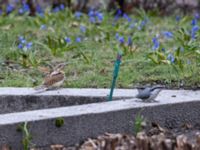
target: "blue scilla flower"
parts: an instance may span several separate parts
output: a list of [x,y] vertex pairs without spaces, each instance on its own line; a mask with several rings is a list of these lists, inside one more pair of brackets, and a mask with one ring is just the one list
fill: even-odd
[[189,66],[191,63],[191,62],[188,58],[187,63]]
[[192,27],[191,32],[191,37],[192,39],[196,39],[196,34],[199,30],[199,26],[196,25]]
[[80,37],[77,37],[76,40],[77,43],[80,43],[82,41]]
[[25,44],[26,42],[26,40],[24,39],[20,41],[22,42],[20,43]]
[[198,12],[194,14],[195,19],[199,20],[200,18],[200,14]]
[[120,39],[119,38],[119,33],[116,33],[115,36],[116,40]]
[[86,32],[86,27],[82,25],[80,25],[80,31],[84,33]]
[[60,4],[59,8],[61,9],[59,10],[64,10],[65,9],[65,5],[64,4]]
[[160,49],[163,51],[161,52],[165,52],[166,51],[165,48]]
[[18,39],[20,42],[25,39],[23,36],[19,36]]
[[94,17],[95,16],[95,12],[92,8],[88,13],[89,18],[90,17]]
[[65,41],[66,43],[70,43],[71,41],[72,40],[68,37],[65,37]]
[[122,15],[122,10],[120,9],[118,9],[116,15],[118,16]]
[[123,18],[127,20],[129,22],[131,22],[131,18],[125,13],[123,14]]
[[121,9],[118,9],[114,18],[114,21],[120,20],[118,19],[121,17],[122,13]]
[[23,36],[19,36],[18,39],[19,41],[18,48],[24,50],[22,51],[26,51],[32,48],[33,43],[31,42],[27,42],[26,40]]
[[19,36],[19,38],[18,38],[20,42],[20,43],[25,44],[26,42],[25,38],[23,36]]
[[98,12],[96,15],[96,16],[98,20],[98,22],[102,22],[104,17],[103,14],[103,13]]
[[95,17],[90,17],[89,20],[91,23],[95,23],[96,21]]
[[29,5],[26,3],[25,4],[24,2],[23,7],[24,12],[28,12],[30,9]]
[[8,4],[6,8],[6,12],[7,14],[11,13],[14,9],[14,6],[10,4]]
[[34,43],[30,42],[26,44],[26,48],[29,49],[31,49],[32,48],[32,44]]
[[194,17],[194,19],[192,19],[191,24],[193,26],[197,25],[197,21]]
[[28,4],[27,3],[23,3],[21,8],[18,10],[19,14],[22,14],[30,11],[30,8]]
[[175,61],[175,58],[173,54],[171,53],[169,53],[167,57],[168,60],[172,63],[176,62]]
[[60,8],[58,6],[54,8],[53,11],[55,13],[59,12],[60,10]]
[[128,37],[128,43],[127,41],[128,46],[130,46],[131,47],[133,43],[132,40],[131,36]]
[[46,24],[45,26],[44,24],[40,26],[40,30],[44,30],[47,29]]
[[18,46],[19,49],[23,49],[23,44],[19,43]]
[[158,37],[155,37],[152,39],[153,45],[152,49],[155,50],[157,50],[159,48],[160,44],[158,39],[156,38]]
[[40,5],[36,5],[36,12],[41,15],[44,13],[44,12]]
[[3,13],[3,12],[0,8],[0,17]]
[[129,28],[133,29],[135,27],[135,23],[131,23],[129,27]]
[[168,31],[164,31],[163,33],[164,37],[169,38],[167,39],[173,38],[173,33]]
[[101,23],[103,20],[103,16],[104,18],[103,13],[96,11],[95,11],[92,9],[91,9],[88,14],[89,18],[89,21],[92,23],[97,23],[95,22]]
[[119,43],[122,44],[126,41],[125,40],[123,36],[120,36],[118,39]]
[[175,18],[177,22],[180,22],[181,18],[181,17],[177,15],[176,18]]
[[74,15],[76,19],[80,19],[80,18],[82,15],[82,13],[78,11],[76,11]]
[[143,30],[145,26],[147,23],[147,19],[143,19],[145,20],[142,20],[138,27],[138,30]]
[[25,11],[21,8],[18,10],[19,14],[23,14],[24,12]]

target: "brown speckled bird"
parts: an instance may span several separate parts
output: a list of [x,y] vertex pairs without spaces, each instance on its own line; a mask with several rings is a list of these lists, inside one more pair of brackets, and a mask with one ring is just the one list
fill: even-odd
[[35,88],[35,90],[49,90],[58,88],[64,83],[65,77],[65,72],[63,71],[66,64],[67,63],[62,63],[58,65],[57,65],[52,72],[47,75],[44,79],[43,84],[40,86]]

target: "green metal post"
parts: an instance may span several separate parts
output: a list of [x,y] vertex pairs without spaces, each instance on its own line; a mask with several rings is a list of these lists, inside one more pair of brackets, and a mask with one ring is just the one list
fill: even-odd
[[110,101],[112,101],[113,94],[116,83],[116,82],[118,75],[120,67],[122,54],[121,52],[118,52],[116,61],[115,62],[113,76],[111,88],[110,93],[108,99]]

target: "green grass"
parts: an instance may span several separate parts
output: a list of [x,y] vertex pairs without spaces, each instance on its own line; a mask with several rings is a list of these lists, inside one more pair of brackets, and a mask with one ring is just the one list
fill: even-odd
[[[12,14],[6,17],[0,17],[0,64],[0,86],[4,87],[11,86],[23,87],[21,86],[32,87],[41,84],[42,80],[45,75],[39,68],[49,66],[49,64],[54,65],[60,62],[72,62],[65,68],[66,78],[64,87],[86,87],[109,88],[111,83],[114,63],[118,49],[124,51],[123,47],[119,45],[115,38],[116,31],[124,36],[127,42],[128,35],[133,35],[133,49],[124,53],[120,70],[117,86],[121,88],[130,88],[142,84],[164,84],[170,87],[177,87],[181,85],[185,87],[196,87],[200,86],[199,55],[185,52],[180,56],[184,60],[184,67],[182,71],[176,66],[179,70],[178,74],[173,68],[171,64],[163,63],[156,64],[149,59],[148,55],[152,50],[152,38],[163,31],[170,31],[175,32],[182,27],[188,29],[190,28],[191,15],[184,17],[178,26],[173,16],[164,17],[148,16],[149,21],[144,30],[130,29],[128,22],[123,19],[119,20],[116,26],[112,25],[113,17],[107,13],[104,14],[104,21],[99,25],[95,25],[88,22],[88,18],[85,14],[80,20],[75,19],[72,13],[66,10],[66,11],[54,14],[47,15],[43,18],[39,17],[19,16]],[[23,58],[18,47],[18,36],[22,35],[29,41],[33,42],[33,48],[27,53],[26,65],[23,67]],[[179,42],[174,40],[166,40],[161,37],[160,42],[165,48],[170,51],[175,47],[181,46]],[[78,44],[74,41],[77,36],[81,36],[85,37],[84,41]],[[71,37],[72,43],[67,46],[64,41],[65,36]],[[86,33],[80,33],[79,24],[86,26],[87,29]],[[140,15],[130,16],[139,22],[143,19]],[[43,23],[47,26],[47,30],[41,30],[40,27]],[[48,36],[53,42],[53,49],[48,42]],[[6,60],[12,61],[9,65],[5,64]],[[196,40],[195,44],[199,44],[199,35]],[[192,64],[187,64],[185,60],[190,60]]]

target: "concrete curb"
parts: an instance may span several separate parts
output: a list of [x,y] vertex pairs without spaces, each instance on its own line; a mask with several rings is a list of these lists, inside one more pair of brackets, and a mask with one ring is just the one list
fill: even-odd
[[[0,88],[0,114],[18,112],[33,110],[60,107],[76,105],[80,105],[84,104],[102,102],[107,101],[107,96],[109,93],[109,89],[61,89],[52,91],[48,91],[40,93],[36,93],[35,89],[29,88]],[[162,101],[163,99],[167,101],[174,101],[191,99],[196,100],[200,99],[200,92],[198,91],[180,90],[163,90],[159,96],[158,95],[158,100]],[[116,89],[114,92],[113,99],[117,100],[118,99],[124,99],[132,97],[136,95],[137,94],[137,90],[131,89]],[[172,99],[173,96],[177,96],[173,98]]]
[[[66,106],[79,105],[91,103],[94,103],[107,101],[107,94],[109,93],[109,89],[62,89],[37,93],[34,89],[30,88],[0,88],[0,114],[18,112],[41,109],[60,107]],[[114,100],[126,98],[133,97],[134,94],[136,94],[136,90],[129,90],[117,89],[114,94]]]

